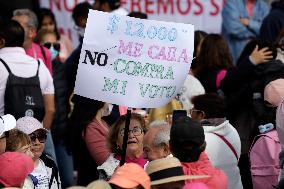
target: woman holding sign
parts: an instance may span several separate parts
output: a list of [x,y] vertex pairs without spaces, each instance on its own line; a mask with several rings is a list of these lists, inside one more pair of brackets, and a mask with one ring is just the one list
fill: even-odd
[[[147,130],[144,118],[137,113],[132,113],[130,121],[128,139],[127,143],[126,156],[125,163],[135,163],[139,165],[143,168],[147,161],[143,158],[143,137]],[[106,162],[105,162],[100,166],[98,168],[100,175],[105,179],[109,179],[112,175],[119,164],[121,159],[122,148],[123,142],[124,131],[126,119],[126,115],[119,117],[119,119],[111,129],[109,134],[108,141],[108,147],[112,153],[109,157]]]

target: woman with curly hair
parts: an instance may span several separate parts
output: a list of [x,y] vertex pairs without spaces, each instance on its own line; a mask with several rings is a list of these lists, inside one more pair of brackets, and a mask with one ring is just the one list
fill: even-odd
[[[98,167],[100,174],[104,179],[109,179],[112,175],[119,164],[121,159],[122,148],[123,142],[124,131],[126,119],[126,115],[122,115],[118,120],[111,128],[109,133],[108,140],[108,146],[110,150],[111,154],[107,160],[102,165]],[[127,145],[126,154],[126,158],[125,163],[135,163],[139,165],[143,168],[147,161],[143,158],[143,137],[147,130],[147,128],[143,117],[136,113],[132,113],[131,116],[129,130]]]

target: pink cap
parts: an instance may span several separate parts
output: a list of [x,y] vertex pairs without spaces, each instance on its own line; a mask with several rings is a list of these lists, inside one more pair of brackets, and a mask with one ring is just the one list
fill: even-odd
[[117,169],[113,175],[109,182],[110,183],[114,184],[123,188],[133,188],[139,186],[137,185],[141,185],[145,188],[143,189],[150,189],[150,178],[144,170],[143,168],[142,168],[138,165],[134,163],[127,163]]
[[6,187],[21,187],[26,177],[32,172],[34,168],[34,164],[32,159],[28,156],[23,153],[13,152],[6,152],[1,155],[0,156],[0,182]]
[[268,102],[275,107],[277,107],[279,104],[281,100],[281,99],[284,95],[284,79],[278,79],[273,81],[272,81],[265,86],[264,93],[264,100]]
[[27,116],[25,117],[19,118],[16,123],[16,129],[17,129],[29,135],[30,134],[37,130],[41,129],[46,131],[47,133],[47,130],[43,128],[43,125],[36,119],[32,117]]

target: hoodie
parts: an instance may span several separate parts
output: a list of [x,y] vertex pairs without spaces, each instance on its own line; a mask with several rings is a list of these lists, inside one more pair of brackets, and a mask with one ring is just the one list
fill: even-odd
[[[217,168],[223,170],[226,174],[228,178],[228,189],[241,189],[243,188],[241,180],[240,171],[238,167],[238,160],[240,158],[241,150],[241,143],[239,135],[235,128],[228,122],[230,121],[224,120],[220,124],[203,126],[205,134],[205,140],[207,145],[205,150],[211,163]],[[238,159],[235,157],[234,153],[226,143],[218,136],[216,134],[224,137],[232,146],[237,154]]]
[[208,178],[191,180],[187,180],[186,183],[196,182],[203,183],[207,185],[209,189],[227,189],[228,187],[228,181],[227,177],[223,171],[214,167],[209,160],[207,154],[204,152],[202,152],[197,162],[182,162],[182,164],[185,175],[209,175],[210,177]]

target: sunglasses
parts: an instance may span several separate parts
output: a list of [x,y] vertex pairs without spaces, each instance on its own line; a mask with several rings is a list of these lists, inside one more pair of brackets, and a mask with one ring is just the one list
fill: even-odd
[[46,132],[44,131],[37,131],[39,132],[34,132],[29,135],[30,138],[32,142],[36,142],[36,140],[37,138],[40,143],[45,143],[47,136]]
[[60,51],[60,43],[54,43],[46,42],[48,43],[44,43],[43,46],[49,49],[51,48],[52,45],[54,49],[58,51]]

